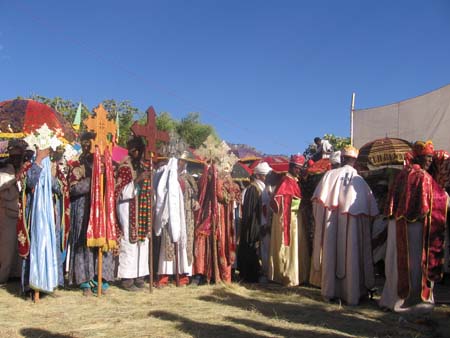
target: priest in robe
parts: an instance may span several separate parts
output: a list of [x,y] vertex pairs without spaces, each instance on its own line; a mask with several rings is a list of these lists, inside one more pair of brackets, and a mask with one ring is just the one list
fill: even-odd
[[265,190],[265,179],[267,175],[272,169],[266,162],[261,162],[254,168],[250,185],[246,188],[242,208],[242,216],[240,232],[240,238],[237,257],[237,266],[241,280],[247,282],[254,283],[258,282],[259,278],[262,274],[260,260],[261,258],[260,253],[261,243],[263,238],[262,233],[263,227],[266,223],[266,215],[264,214],[263,201],[262,197]]
[[362,297],[368,296],[368,291],[374,287],[374,274],[371,241],[371,226],[373,219],[378,213],[377,203],[369,186],[353,167],[358,155],[358,150],[351,146],[346,146],[342,152],[342,166],[325,173],[315,190],[312,199],[315,224],[312,265],[313,271],[320,272],[321,280],[321,294],[326,300],[341,299],[349,305],[357,305]]
[[19,188],[17,178],[19,172],[22,166],[25,148],[25,144],[17,140],[12,140],[8,142],[7,152],[8,150],[8,158],[0,169],[0,261],[0,284],[7,282],[10,277],[20,277],[20,265],[18,251],[18,238],[16,228],[19,212]]
[[198,185],[194,177],[187,171],[187,167],[189,155],[188,151],[184,151],[178,160],[178,178],[183,195],[187,236],[186,251],[187,249],[188,264],[193,266],[194,256],[194,245],[195,223],[195,212],[197,212],[200,207],[198,200]]
[[155,235],[161,237],[161,242],[158,263],[158,279],[157,286],[160,287],[166,286],[169,282],[169,276],[177,274],[181,275],[180,280],[180,285],[187,285],[189,282],[189,277],[192,273],[192,263],[188,264],[187,247],[187,235],[185,214],[183,193],[178,178],[178,160],[173,156],[163,169],[156,188],[155,222],[154,227]]
[[[79,286],[82,291],[84,296],[90,296],[97,291],[98,259],[98,248],[87,247],[88,225],[90,216],[91,200],[91,186],[94,156],[91,152],[92,148],[92,141],[95,137],[95,133],[89,132],[85,132],[81,134],[80,140],[82,152],[79,157],[69,163],[69,188],[71,209],[70,212],[70,220],[71,226],[69,234],[69,256],[68,254],[69,266],[68,279],[69,285],[74,285]],[[102,292],[106,292],[109,286],[109,283],[114,281],[115,264],[112,252],[104,252],[102,259]]]
[[60,278],[58,262],[58,247],[56,238],[55,206],[53,202],[53,193],[57,188],[58,183],[53,179],[51,171],[50,148],[45,149],[37,149],[36,158],[32,166],[27,172],[27,184],[25,188],[29,192],[26,206],[27,214],[28,233],[26,237],[29,241],[29,251],[23,262],[22,279],[22,291],[27,292],[31,290],[51,293],[57,288],[59,283],[63,282],[63,276]]
[[228,166],[223,172],[219,173],[216,165],[213,161],[208,167],[205,167],[204,172],[199,182],[199,200],[200,208],[196,219],[197,225],[195,233],[194,252],[194,273],[205,278],[208,283],[212,281],[217,282],[221,282],[231,283],[231,271],[236,255],[234,226],[235,216],[235,206],[240,200],[240,191],[239,186],[232,181],[229,171],[232,167]]
[[302,196],[299,184],[299,178],[306,159],[301,155],[292,155],[289,164],[289,171],[282,179],[274,194],[271,204],[273,215],[271,231],[271,236],[268,279],[286,286],[292,286],[299,285],[300,281],[300,273],[306,280],[309,271],[300,271],[300,261],[305,257],[299,250],[299,222],[301,219],[299,209]]
[[388,207],[386,213],[389,217],[385,266],[386,279],[379,305],[392,311],[415,315],[431,312],[434,304],[433,292],[434,284],[441,279],[443,271],[444,241],[448,195],[439,185],[427,171],[432,163],[434,150],[432,141],[418,141],[413,146],[412,163],[406,165],[404,169],[399,173],[390,189]]
[[145,286],[145,282],[144,278],[149,275],[149,232],[152,230],[148,223],[144,224],[141,222],[148,222],[151,216],[151,210],[143,207],[143,203],[149,201],[150,196],[144,196],[144,189],[145,181],[150,179],[150,172],[142,159],[145,149],[145,145],[141,137],[134,137],[127,142],[128,155],[119,165],[116,187],[116,193],[117,213],[122,235],[120,241],[118,276],[121,280],[121,287],[128,291],[137,291],[142,290]]

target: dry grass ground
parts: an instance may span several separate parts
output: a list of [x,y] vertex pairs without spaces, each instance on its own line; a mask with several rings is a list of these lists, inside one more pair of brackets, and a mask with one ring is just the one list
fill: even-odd
[[36,304],[18,297],[18,285],[15,283],[0,287],[0,337],[52,337],[56,338],[79,337],[282,337],[450,337],[450,308],[444,305],[437,307],[431,317],[423,322],[406,321],[396,314],[380,311],[377,307],[375,301],[367,301],[356,307],[325,303],[321,299],[319,290],[305,287],[285,288],[271,284],[267,286],[249,286],[234,284],[228,286],[172,287],[154,290],[153,295],[147,292],[131,293],[112,286],[105,297],[83,297],[79,290],[70,290],[58,291],[52,296],[45,296]]

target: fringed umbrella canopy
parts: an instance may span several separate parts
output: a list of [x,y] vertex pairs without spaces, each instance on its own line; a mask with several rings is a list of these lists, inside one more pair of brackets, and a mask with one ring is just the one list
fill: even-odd
[[381,138],[368,143],[361,147],[359,151],[359,155],[357,161],[360,167],[371,169],[372,168],[376,169],[382,167],[396,165],[402,165],[405,159],[405,154],[411,151],[412,148],[410,143],[405,140],[397,138]]
[[232,170],[231,175],[234,180],[241,180],[245,181],[249,180],[250,177],[252,173],[252,171],[249,167],[242,163],[238,162],[233,166]]
[[69,142],[73,142],[76,137],[75,132],[70,123],[58,112],[47,105],[33,100],[16,99],[0,102],[0,137],[5,138],[20,138],[35,131],[45,123],[52,130],[56,132],[57,136],[64,139]]

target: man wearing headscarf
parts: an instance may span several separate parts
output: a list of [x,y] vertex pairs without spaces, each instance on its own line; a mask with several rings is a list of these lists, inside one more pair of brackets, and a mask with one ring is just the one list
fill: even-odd
[[316,188],[312,198],[315,223],[315,230],[313,244],[312,273],[320,273],[320,284],[322,296],[327,300],[338,298],[344,301],[349,305],[357,305],[362,297],[368,295],[368,291],[374,286],[374,276],[371,243],[371,225],[373,217],[378,214],[378,208],[374,197],[368,185],[353,167],[358,155],[358,150],[351,146],[346,146],[342,152],[342,167],[326,172]]
[[332,169],[335,169],[340,167],[341,161],[341,151],[336,151],[331,153],[329,158],[331,165]]
[[282,179],[279,185],[275,191],[271,203],[273,214],[271,233],[271,237],[268,278],[285,286],[294,286],[300,283],[300,275],[305,272],[300,271],[299,242],[299,223],[300,217],[299,208],[302,196],[299,184],[299,178],[306,159],[301,155],[292,155],[289,164],[289,171]]
[[16,139],[8,142],[7,150],[8,154],[7,164],[0,169],[0,260],[0,284],[7,282],[10,277],[20,277],[20,268],[18,252],[18,247],[16,226],[19,213],[18,202],[19,204],[19,188],[16,180],[19,172],[22,166],[25,144]]
[[[94,156],[92,152],[92,141],[95,137],[95,133],[89,132],[85,132],[81,134],[80,140],[82,152],[77,160],[70,162],[69,185],[70,189],[71,219],[71,226],[69,234],[69,247],[70,247],[68,280],[70,285],[75,285],[80,286],[84,296],[89,296],[97,290],[98,260],[98,250],[87,246],[88,228],[90,215],[91,199],[91,187]],[[114,281],[114,263],[113,254],[104,251],[102,265],[102,292],[105,292],[109,285],[108,282]]]
[[265,179],[267,174],[271,171],[271,167],[265,162],[260,162],[254,169],[250,185],[246,190],[242,207],[242,218],[240,235],[240,239],[237,257],[237,266],[240,278],[244,281],[253,283],[257,282],[261,274],[260,257],[261,235],[262,226],[266,224],[263,205],[262,195],[265,189]]
[[389,190],[389,202],[386,214],[391,217],[388,224],[388,232],[385,265],[386,280],[379,305],[397,312],[408,313],[421,313],[431,311],[434,303],[433,294],[434,283],[441,279],[443,270],[444,244],[444,238],[448,197],[446,193],[427,171],[432,163],[433,159],[434,149],[432,142],[417,141],[413,146],[412,163],[406,166],[399,174]]
[[145,148],[145,144],[141,137],[134,137],[128,141],[127,145],[129,156],[122,161],[119,167],[115,193],[116,197],[118,219],[120,224],[122,235],[120,242],[118,277],[122,279],[121,284],[122,288],[129,291],[138,291],[146,286],[144,278],[149,275],[149,266],[148,262],[149,250],[149,239],[151,226],[148,222],[151,217],[151,209],[148,204],[150,201],[149,190],[147,185],[150,178],[150,172],[147,164],[143,162],[143,157]]

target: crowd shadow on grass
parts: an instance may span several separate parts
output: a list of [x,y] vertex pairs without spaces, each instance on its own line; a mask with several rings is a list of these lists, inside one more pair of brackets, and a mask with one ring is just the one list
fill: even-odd
[[20,279],[18,278],[13,278],[15,279],[11,279],[6,283],[1,285],[0,287],[3,289],[4,289],[10,294],[14,296],[19,298],[23,298],[21,294],[20,285]]
[[263,331],[269,335],[278,335],[284,337],[305,337],[326,338],[348,336],[344,334],[341,335],[334,332],[332,333],[320,333],[313,329],[300,329],[302,330],[283,328],[278,326],[274,326],[266,323],[262,323],[257,321],[248,319],[240,318],[226,317],[227,320],[236,324],[241,325],[252,328],[257,331]]
[[182,316],[164,311],[152,311],[147,314],[151,317],[167,321],[172,323],[177,322],[177,329],[194,337],[215,337],[213,338],[222,337],[267,337],[267,335],[259,335],[252,332],[246,332],[230,325],[216,324],[198,322]]
[[309,285],[296,286],[288,287],[282,286],[276,283],[270,282],[266,284],[251,284],[245,283],[239,284],[243,287],[249,290],[256,291],[262,291],[266,294],[270,294],[276,296],[282,294],[287,295],[294,294],[316,301],[322,301],[323,299],[319,288]]
[[[281,302],[275,298],[273,300],[265,301],[242,296],[226,289],[218,289],[213,291],[212,295],[199,297],[199,300],[221,304],[238,308],[242,310],[256,312],[270,319],[281,320],[293,323],[307,325],[319,328],[325,328],[336,331],[335,335],[340,333],[349,335],[383,337],[387,336],[396,337],[407,337],[411,336],[424,337],[433,337],[435,332],[426,327],[415,326],[411,325],[403,327],[399,327],[399,317],[390,313],[383,314],[369,318],[363,314],[358,312],[356,307],[345,307],[337,309],[335,305],[331,310],[328,303],[307,304],[286,302]],[[367,306],[363,304],[363,306],[375,309],[372,305]],[[267,329],[271,328],[270,324]]]
[[25,328],[20,330],[20,334],[27,338],[75,338],[79,337],[73,334],[62,334],[50,332],[51,331],[35,328]]

